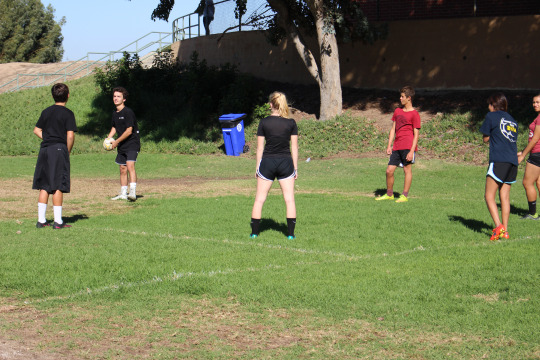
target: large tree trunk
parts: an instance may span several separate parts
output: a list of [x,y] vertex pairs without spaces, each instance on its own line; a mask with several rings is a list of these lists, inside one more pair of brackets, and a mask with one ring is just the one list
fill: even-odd
[[[337,40],[334,32],[330,34],[328,29],[324,30],[324,21],[321,12],[319,12],[316,21],[317,40],[320,52],[321,74],[321,79],[319,84],[320,90],[320,120],[328,120],[342,113],[342,93],[340,75],[339,54]],[[319,5],[322,6],[322,1],[314,0],[315,6]]]
[[330,33],[327,28],[325,32],[324,23],[323,4],[321,0],[308,0],[309,7],[316,20],[316,27],[318,48],[319,62],[317,62],[314,55],[305,42],[300,32],[291,19],[287,5],[281,0],[268,0],[269,4],[279,16],[280,24],[286,31],[308,71],[317,83],[320,90],[320,120],[327,120],[341,114],[342,110],[342,94],[340,77],[339,58],[339,53],[335,33]]

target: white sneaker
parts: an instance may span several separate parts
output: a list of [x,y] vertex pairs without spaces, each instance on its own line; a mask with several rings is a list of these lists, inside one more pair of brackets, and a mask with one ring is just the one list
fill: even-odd
[[129,194],[127,195],[127,199],[131,201],[136,201],[137,198],[135,188],[131,188]]
[[111,200],[127,200],[128,198],[129,197],[125,194],[120,194],[116,196],[111,198]]

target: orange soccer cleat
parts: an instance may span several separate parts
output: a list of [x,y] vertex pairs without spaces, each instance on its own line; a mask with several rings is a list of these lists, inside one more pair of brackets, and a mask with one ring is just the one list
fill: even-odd
[[506,233],[507,233],[503,225],[501,223],[500,225],[496,227],[493,231],[492,235],[490,239],[492,241],[499,240],[500,236],[504,238]]

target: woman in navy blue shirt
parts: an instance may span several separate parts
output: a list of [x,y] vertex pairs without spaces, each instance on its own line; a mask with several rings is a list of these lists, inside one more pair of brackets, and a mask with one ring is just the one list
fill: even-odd
[[[508,228],[508,223],[510,211],[510,192],[511,184],[516,183],[518,162],[517,149],[517,142],[518,126],[516,121],[507,112],[508,103],[506,97],[501,93],[492,94],[488,99],[488,107],[490,111],[486,116],[480,130],[483,134],[483,139],[485,143],[489,142],[489,166],[486,176],[485,199],[490,214],[495,224],[490,240],[497,240],[501,238],[509,239]],[[502,222],[498,210],[495,198],[498,190],[499,192]]]

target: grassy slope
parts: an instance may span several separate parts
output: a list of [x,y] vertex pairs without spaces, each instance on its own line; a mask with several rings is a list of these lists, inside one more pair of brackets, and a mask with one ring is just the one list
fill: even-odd
[[[442,112],[431,121],[423,124],[421,132],[420,149],[429,151],[430,154],[449,160],[453,159],[478,162],[486,152],[487,148],[481,144],[481,137],[478,130],[485,113],[484,105],[485,99],[479,99],[475,108],[441,105]],[[335,120],[322,123],[314,120],[304,120],[299,123],[300,133],[300,158],[318,158],[331,156],[341,153],[359,153],[382,149],[387,140],[387,134],[379,131],[366,120],[345,115]],[[41,111],[52,103],[49,88],[38,88],[15,93],[0,94],[0,126],[3,130],[0,136],[0,155],[22,155],[35,154],[39,145],[39,140],[33,136],[32,131]],[[75,114],[79,128],[87,130],[78,134],[73,154],[94,153],[101,149],[101,142],[109,125],[111,108],[96,103],[98,93],[92,77],[69,82],[71,94],[68,106]],[[223,153],[223,142],[220,137],[214,142],[202,142],[185,136],[172,140],[152,141],[152,134],[146,134],[142,127],[143,152],[203,154]],[[527,125],[534,117],[527,96],[513,96],[514,115],[520,123],[520,132],[519,147],[523,148],[526,142]],[[253,150],[255,146],[254,139],[257,123],[249,121],[250,125],[246,127],[246,140]],[[444,94],[439,97],[425,98],[424,105],[427,109],[437,112],[437,99],[444,99]],[[147,113],[160,113],[157,109]]]

